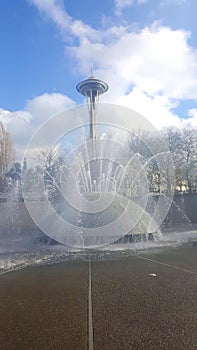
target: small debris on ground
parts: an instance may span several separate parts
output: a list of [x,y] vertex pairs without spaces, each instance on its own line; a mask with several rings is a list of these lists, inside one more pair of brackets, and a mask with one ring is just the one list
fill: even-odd
[[149,273],[148,275],[152,277],[156,277],[157,275],[154,273]]

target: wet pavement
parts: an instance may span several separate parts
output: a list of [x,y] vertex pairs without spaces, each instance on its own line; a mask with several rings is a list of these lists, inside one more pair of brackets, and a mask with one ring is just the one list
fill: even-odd
[[197,349],[197,275],[150,262],[150,261],[130,257],[121,261],[92,263],[92,281],[94,336],[94,350],[100,350],[111,349],[115,350],[140,349],[153,350],[166,349]]
[[68,263],[36,268],[28,268],[24,270],[10,273],[0,277],[0,350],[46,350],[66,349],[73,350],[87,348],[87,262],[66,262]]
[[[93,343],[93,350],[142,350],[184,349],[193,350],[197,348],[197,252],[195,248],[187,247],[180,247],[156,252],[144,252],[136,254],[107,252],[101,255],[90,253],[91,263]],[[68,349],[87,350],[89,342],[88,325],[88,262],[83,258],[75,261],[68,261],[58,264],[35,267],[28,267],[23,270],[6,274],[0,276],[0,350],[49,350]]]

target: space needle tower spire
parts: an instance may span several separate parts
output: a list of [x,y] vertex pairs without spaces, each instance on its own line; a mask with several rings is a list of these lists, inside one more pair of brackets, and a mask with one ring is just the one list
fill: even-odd
[[90,133],[89,135],[90,139],[96,140],[97,136],[96,119],[97,112],[99,99],[100,95],[104,94],[109,88],[109,86],[105,82],[95,78],[94,76],[90,76],[88,79],[84,80],[77,84],[76,88],[79,93],[86,97],[89,114],[90,120]]

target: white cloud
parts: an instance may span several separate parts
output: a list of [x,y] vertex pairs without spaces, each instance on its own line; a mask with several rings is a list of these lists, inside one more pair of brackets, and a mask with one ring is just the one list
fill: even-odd
[[10,133],[14,142],[16,148],[17,154],[17,160],[22,160],[24,152],[27,145],[34,133],[40,125],[53,115],[61,112],[75,105],[74,101],[73,101],[68,97],[59,93],[45,93],[44,95],[38,96],[31,100],[28,101],[23,111],[16,111],[12,112],[4,109],[0,109],[0,119],[6,127]]
[[0,110],[0,121],[3,123],[6,128],[10,133],[16,149],[17,156],[17,160],[21,160],[23,158],[23,154],[25,146],[29,140],[31,136],[31,128],[32,130],[31,124],[32,118],[31,114],[27,111],[16,111],[12,112],[7,110],[1,109]]
[[115,0],[115,11],[117,15],[121,15],[122,11],[125,7],[129,7],[132,6],[135,0]]
[[189,33],[182,30],[173,30],[167,27],[156,26],[154,25],[150,28],[145,28],[139,32],[131,32],[127,31],[113,39],[108,44],[102,43],[93,43],[88,40],[81,42],[79,46],[73,46],[66,49],[74,57],[80,73],[87,72],[90,63],[97,68],[103,79],[113,79],[113,83],[112,88],[118,86],[124,95],[131,85],[138,86],[141,90],[153,95],[158,93],[163,94],[170,98],[178,99],[197,98],[197,52],[188,45]]
[[155,127],[159,129],[163,127],[167,127],[173,125],[179,127],[181,126],[181,122],[179,117],[171,112],[171,108],[174,108],[175,106],[174,102],[171,102],[167,97],[158,95],[153,96],[149,96],[138,88],[135,87],[132,92],[125,96],[120,97],[117,101],[121,105],[125,106],[134,110],[137,111],[153,124]]
[[168,6],[173,4],[180,5],[184,4],[189,2],[189,0],[162,0],[159,5],[161,7],[163,7]]
[[135,4],[140,5],[145,3],[149,0],[115,0],[115,12],[117,15],[121,15],[121,14],[123,10],[124,9],[131,6]]
[[[146,27],[139,31],[133,31],[126,25],[116,26],[108,21],[108,28],[97,30],[79,20],[75,20],[67,14],[62,1],[54,0],[31,0],[31,2],[37,6],[40,11],[45,13],[56,25],[66,40],[71,39],[65,49],[66,55],[70,55],[74,61],[74,69],[77,74],[85,75],[89,72],[91,65],[94,69],[94,74],[100,78],[108,82],[111,87],[110,91],[103,97],[103,100],[128,106],[143,114],[159,127],[170,125],[177,125],[181,122],[173,110],[174,106],[184,99],[197,99],[197,51],[189,45],[190,32],[181,29],[177,31],[154,22],[151,27]],[[125,7],[147,2],[143,0],[115,0],[116,11],[121,12]],[[78,39],[74,45],[72,39]],[[195,118],[193,114],[190,119]],[[173,0],[180,2],[181,0]]]
[[31,117],[30,113],[22,110],[22,111],[11,112],[7,110],[3,109],[0,109],[0,119],[3,123],[6,126],[13,122],[13,120],[17,120],[16,121],[20,119],[21,120],[25,123],[29,123],[31,119]]
[[[180,119],[174,112],[174,108],[184,99],[197,99],[197,51],[189,45],[190,33],[184,30],[174,30],[156,23],[139,31],[133,31],[126,25],[115,26],[110,21],[107,28],[95,29],[79,20],[75,20],[67,14],[62,1],[54,0],[28,0],[37,6],[39,10],[50,18],[56,24],[64,39],[69,42],[65,49],[66,54],[72,56],[76,73],[86,76],[92,66],[94,70],[94,74],[109,83],[110,89],[108,93],[102,97],[103,101],[119,104],[135,110],[143,115],[158,128],[173,125],[180,126],[187,123],[197,127],[197,109],[190,109],[188,113],[189,118],[185,121]],[[11,133],[18,151],[18,158],[20,159],[29,140],[38,127],[51,116],[73,106],[75,102],[66,96],[58,93],[50,94],[46,93],[26,102],[24,110],[11,112],[0,108],[0,118]],[[145,0],[116,0],[116,9],[122,10],[126,6],[143,3]],[[77,44],[73,41],[77,38]]]
[[189,118],[185,120],[187,121],[186,122],[192,126],[193,127],[197,127],[197,109],[193,108],[194,109],[190,109],[188,112],[188,114]]
[[95,30],[90,26],[86,24],[79,20],[73,20],[67,13],[64,7],[63,1],[53,0],[29,0],[32,4],[36,5],[40,12],[41,12],[47,15],[47,17],[51,19],[57,26],[66,40],[70,39],[70,40],[74,37],[72,36],[79,38],[80,40],[84,38],[85,37],[93,39],[98,39],[98,34],[96,30]]
[[[89,72],[90,66],[95,67],[99,72],[103,72],[103,77],[114,76],[113,80],[119,81],[123,95],[127,91],[130,85],[137,85],[141,90],[153,95],[160,92],[170,98],[178,99],[197,98],[197,86],[196,82],[197,74],[197,51],[189,45],[188,41],[190,37],[190,32],[183,30],[174,30],[168,27],[161,26],[157,23],[153,23],[152,27],[147,27],[137,32],[133,32],[126,26],[115,26],[111,25],[108,29],[95,30],[91,27],[78,20],[73,20],[67,13],[65,9],[61,6],[61,2],[53,0],[30,0],[37,5],[40,11],[44,11],[56,24],[61,31],[64,30],[68,33],[79,38],[79,42],[75,47],[74,45],[66,46],[66,53],[71,55],[75,59],[78,70],[81,74]],[[120,3],[124,4],[133,2],[130,0],[120,1]]]
[[27,111],[31,113],[31,116],[32,114],[38,123],[43,122],[53,115],[73,106],[75,104],[73,100],[68,97],[64,95],[59,93],[55,93],[49,94],[50,93],[45,93],[45,94],[38,96],[33,99],[28,101],[26,107]]

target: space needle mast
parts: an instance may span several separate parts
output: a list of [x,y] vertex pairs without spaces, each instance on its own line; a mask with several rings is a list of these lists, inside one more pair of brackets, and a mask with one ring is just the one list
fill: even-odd
[[90,120],[90,139],[96,140],[97,136],[96,120],[97,108],[98,108],[99,96],[105,93],[109,88],[109,86],[104,82],[100,80],[95,78],[94,76],[90,76],[89,78],[77,84],[76,88],[79,93],[86,97],[89,114]]

